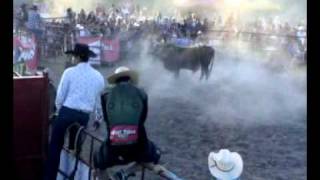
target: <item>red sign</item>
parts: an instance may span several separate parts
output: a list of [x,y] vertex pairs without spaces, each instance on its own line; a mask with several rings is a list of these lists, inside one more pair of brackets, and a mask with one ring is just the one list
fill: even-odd
[[115,145],[124,144],[129,144],[137,142],[138,138],[138,127],[135,125],[118,125],[111,128],[110,136],[111,144]]
[[14,36],[13,39],[13,63],[25,62],[27,66],[30,70],[36,70],[39,63],[37,48],[34,36],[28,36],[25,35],[21,36]]
[[106,62],[114,62],[118,60],[119,58],[120,49],[120,45],[119,38],[117,37],[114,39],[103,39],[102,44],[103,56],[104,58],[102,59]]

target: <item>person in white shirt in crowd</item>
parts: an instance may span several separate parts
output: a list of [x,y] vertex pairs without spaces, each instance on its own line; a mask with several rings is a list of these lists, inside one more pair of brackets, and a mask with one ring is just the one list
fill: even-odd
[[239,180],[243,170],[243,162],[242,158],[239,153],[235,152],[231,152],[227,149],[221,149],[218,153],[212,152],[209,154],[208,159],[208,165],[210,172],[213,177],[213,180]]
[[306,47],[306,31],[305,27],[301,22],[296,29],[296,33],[297,41],[299,48],[300,51],[303,52],[305,51]]
[[23,3],[20,7],[18,11],[15,15],[16,15],[14,19],[15,20],[17,20],[16,28],[19,29],[25,29],[25,25],[28,20],[28,15],[27,4]]
[[57,90],[57,94],[55,102],[58,114],[52,125],[52,129],[51,140],[49,146],[49,151],[48,158],[46,165],[45,180],[56,180],[60,159],[60,155],[64,142],[64,137],[68,127],[74,123],[78,123],[82,126],[86,126],[89,120],[90,113],[96,112],[96,121],[102,120],[102,113],[100,97],[105,85],[104,79],[102,75],[90,65],[88,61],[90,57],[94,57],[97,55],[89,49],[88,45],[82,44],[76,44],[74,50],[65,52],[74,56],[80,61],[76,66],[66,69],[63,73]]
[[76,28],[78,32],[78,35],[81,37],[89,36],[90,35],[90,31],[83,26],[79,24],[78,25],[77,23]]
[[72,25],[72,26],[76,24],[76,14],[77,13],[73,12],[72,8],[67,8],[66,15],[65,14],[66,19],[66,23]]

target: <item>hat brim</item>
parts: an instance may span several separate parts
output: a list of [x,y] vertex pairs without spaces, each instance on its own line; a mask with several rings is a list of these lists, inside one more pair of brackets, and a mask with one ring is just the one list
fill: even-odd
[[240,155],[237,153],[231,153],[231,158],[232,158],[235,165],[233,169],[231,171],[225,172],[220,170],[215,166],[211,166],[214,164],[211,159],[212,158],[217,154],[212,152],[209,156],[208,159],[208,163],[210,172],[212,175],[213,176],[218,179],[234,179],[239,178],[243,170],[243,162]]
[[[65,55],[66,54],[77,56],[81,55],[81,53],[71,50],[67,50],[69,51],[65,51]],[[97,55],[92,51],[90,49],[87,53],[83,53],[88,55],[88,57],[96,57]]]
[[137,84],[138,82],[138,73],[136,71],[130,70],[128,71],[126,71],[110,75],[107,79],[110,84],[115,84],[117,80],[121,77],[129,77],[134,84]]
[[29,8],[32,10],[38,10],[38,7],[34,5]]

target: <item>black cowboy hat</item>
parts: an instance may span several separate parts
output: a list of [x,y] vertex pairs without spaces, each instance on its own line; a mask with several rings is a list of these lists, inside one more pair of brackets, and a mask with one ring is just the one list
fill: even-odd
[[88,45],[86,44],[82,44],[79,43],[75,44],[74,50],[69,50],[64,53],[66,54],[70,54],[75,56],[79,56],[83,55],[81,56],[95,57],[97,56],[94,52],[90,50]]
[[37,11],[38,10],[38,6],[36,5],[32,5],[30,9],[33,10]]

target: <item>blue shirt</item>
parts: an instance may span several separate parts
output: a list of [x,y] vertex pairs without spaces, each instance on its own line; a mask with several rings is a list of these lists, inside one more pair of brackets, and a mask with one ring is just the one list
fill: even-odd
[[89,113],[96,112],[102,118],[102,111],[100,97],[101,94],[104,89],[105,84],[103,76],[88,63],[82,62],[75,66],[69,68],[64,71],[58,86],[56,99],[55,103],[58,110],[63,106],[67,107],[72,109],[79,110]]
[[191,40],[187,38],[177,38],[174,43],[175,43],[176,46],[183,47],[190,47],[188,46],[192,45],[192,40]]
[[30,29],[41,29],[41,20],[42,22],[40,15],[40,14],[35,11],[34,12],[33,10],[29,12],[28,16],[27,27]]

